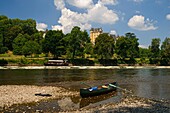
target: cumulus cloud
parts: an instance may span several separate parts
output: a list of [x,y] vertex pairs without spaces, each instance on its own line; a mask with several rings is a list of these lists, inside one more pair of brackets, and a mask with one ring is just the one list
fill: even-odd
[[134,29],[142,31],[155,30],[158,28],[154,26],[154,23],[156,22],[151,21],[147,18],[146,20],[145,17],[141,15],[136,15],[134,16],[129,20],[128,25],[130,27]]
[[98,4],[99,2],[99,4],[110,5],[114,5],[118,4],[118,1],[116,0],[99,0]]
[[47,24],[43,23],[38,23],[37,21],[36,25],[36,29],[39,31],[45,31],[47,28],[48,27]]
[[166,17],[167,20],[170,20],[170,14],[167,14]]
[[66,0],[69,4],[75,6],[79,8],[91,8],[93,5],[93,0]]
[[54,0],[54,3],[57,9],[60,10],[65,8],[65,4],[64,0]]
[[[79,26],[82,30],[86,30],[91,28],[91,22],[94,22],[104,24],[113,24],[119,20],[119,18],[117,14],[113,10],[109,10],[105,5],[106,4],[115,4],[117,0],[100,0],[95,4],[94,5],[93,0],[54,0],[54,3],[57,9],[61,11],[61,15],[58,21],[58,23],[61,25],[56,25],[52,26],[53,31],[54,29],[56,30],[58,29],[63,30],[64,33],[69,33],[74,26]],[[73,6],[80,8],[84,8],[86,10],[85,13],[80,13],[71,10],[66,7],[67,6],[66,4],[68,3]]]
[[92,9],[88,10],[88,14],[89,18],[91,21],[103,24],[113,24],[120,19],[119,18],[118,16],[114,11],[110,10],[105,6],[101,4],[96,4]]
[[71,11],[70,9],[65,8],[61,10],[61,14],[62,14],[58,21],[59,24],[62,24],[60,25],[58,25],[52,26],[53,31],[54,29],[57,30],[55,29],[63,30],[64,33],[66,33],[70,32],[73,27],[75,26],[79,26],[82,30],[89,29],[91,28],[91,26],[88,22],[88,17],[86,13],[83,13],[83,14]]

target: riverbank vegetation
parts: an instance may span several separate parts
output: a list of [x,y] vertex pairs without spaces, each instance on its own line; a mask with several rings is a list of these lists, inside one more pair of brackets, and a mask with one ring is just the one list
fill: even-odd
[[28,65],[42,65],[50,59],[68,59],[68,62],[73,65],[118,65],[122,64],[127,65],[170,65],[170,38],[165,38],[165,40],[161,42],[160,38],[153,38],[151,43],[148,48],[143,48],[139,47],[139,40],[134,33],[126,33],[125,36],[112,36],[105,33],[98,36],[94,45],[90,42],[90,38],[87,31],[82,31],[79,27],[75,26],[70,33],[66,34],[63,33],[61,29],[56,31],[54,30],[38,31],[36,28],[36,21],[32,19],[23,20],[17,19],[11,19],[1,14],[0,19],[0,64],[3,65],[11,64]]

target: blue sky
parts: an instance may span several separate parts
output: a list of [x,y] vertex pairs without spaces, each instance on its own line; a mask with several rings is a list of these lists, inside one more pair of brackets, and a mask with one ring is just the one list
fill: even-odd
[[104,32],[106,32],[119,35],[123,35],[128,32],[134,32],[139,40],[140,46],[146,47],[151,44],[152,38],[160,38],[163,42],[166,37],[170,37],[170,0],[0,0],[0,15],[5,15],[11,18],[27,19],[31,18],[37,21],[37,30],[45,30],[46,28],[56,30],[58,29],[63,30],[64,33],[68,33],[74,26],[79,26],[82,30],[86,30],[89,32],[90,28],[102,27]]

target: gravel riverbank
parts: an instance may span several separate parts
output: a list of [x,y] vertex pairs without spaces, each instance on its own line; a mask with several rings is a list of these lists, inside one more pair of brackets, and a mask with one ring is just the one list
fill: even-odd
[[[21,85],[4,85],[0,86],[0,111],[4,112],[7,111],[5,110],[10,111],[11,108],[14,109],[9,107],[18,104],[23,105],[21,104],[33,102],[38,103],[42,100],[46,100],[47,105],[48,104],[48,100],[59,99],[63,97],[72,96],[78,96],[79,92],[74,91],[70,91],[60,87],[48,86],[39,86]],[[123,93],[123,97],[120,102],[107,104],[96,106],[87,106],[85,107],[72,110],[64,111],[60,110],[56,111],[46,110],[47,111],[33,109],[32,111],[39,112],[58,112],[87,113],[92,113],[96,112],[103,113],[123,113],[127,112],[130,113],[142,113],[146,112],[153,113],[169,113],[170,111],[170,102],[168,101],[158,100],[148,99],[130,95],[125,93]],[[49,94],[53,96],[36,96],[34,95],[38,93],[45,94]],[[31,110],[32,107],[27,107]],[[17,109],[18,113],[19,112],[21,110]],[[14,112],[13,110],[10,112]]]
[[[24,103],[37,102],[46,99],[53,99],[62,98],[60,97],[64,96],[78,95],[78,92],[71,92],[65,89],[60,87],[46,86],[41,86],[17,85],[3,85],[1,86],[0,87],[0,107],[9,107],[15,104],[20,104]],[[40,94],[41,92],[42,96],[35,96],[35,94]]]

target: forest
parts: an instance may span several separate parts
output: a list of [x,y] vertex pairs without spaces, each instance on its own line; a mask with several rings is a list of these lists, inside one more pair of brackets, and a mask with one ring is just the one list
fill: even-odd
[[72,29],[70,33],[65,34],[60,30],[54,30],[38,31],[36,28],[36,21],[32,19],[22,20],[17,18],[15,19],[11,19],[4,15],[0,15],[0,57],[2,63],[7,59],[4,58],[5,54],[10,53],[17,56],[23,56],[21,59],[22,61],[28,58],[43,58],[46,60],[51,58],[56,59],[68,59],[71,63],[85,65],[95,65],[93,64],[112,65],[124,64],[133,65],[166,65],[164,66],[170,65],[170,38],[167,37],[161,42],[160,38],[153,38],[148,48],[143,48],[139,47],[139,40],[134,33],[129,32],[122,36],[117,36],[114,38],[106,33],[101,34],[97,37],[94,45],[90,42],[90,38],[88,33],[86,30],[82,31],[80,27],[76,26]]

